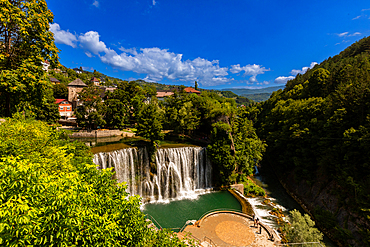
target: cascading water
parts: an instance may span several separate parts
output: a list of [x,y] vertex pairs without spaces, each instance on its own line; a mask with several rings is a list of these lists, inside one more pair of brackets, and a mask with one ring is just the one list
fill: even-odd
[[201,147],[182,147],[180,148],[169,148],[159,149],[156,154],[156,159],[155,166],[149,164],[149,160],[147,152],[145,148],[128,148],[105,153],[105,152],[95,154],[93,160],[99,169],[105,169],[110,167],[114,167],[116,174],[117,182],[126,182],[128,187],[127,190],[131,195],[137,194],[144,198],[145,201],[163,201],[172,198],[184,198],[191,197],[211,187],[211,180],[212,168],[206,154],[206,149]]

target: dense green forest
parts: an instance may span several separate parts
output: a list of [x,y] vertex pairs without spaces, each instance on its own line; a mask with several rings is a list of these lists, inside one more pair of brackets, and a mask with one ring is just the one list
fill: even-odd
[[358,246],[370,246],[370,159],[369,155],[370,151],[370,37],[357,41],[338,55],[328,59],[305,73],[288,82],[284,90],[280,90],[272,94],[269,100],[250,108],[250,117],[254,120],[258,135],[262,139],[266,141],[267,147],[263,161],[264,165],[270,165],[283,178],[289,177],[290,181],[284,179],[286,183],[296,187],[295,192],[299,191],[299,186],[305,186],[305,192],[301,191],[300,197],[315,197],[314,188],[320,191],[330,188],[327,198],[319,202],[312,211],[321,224],[334,238],[345,246],[353,245]]

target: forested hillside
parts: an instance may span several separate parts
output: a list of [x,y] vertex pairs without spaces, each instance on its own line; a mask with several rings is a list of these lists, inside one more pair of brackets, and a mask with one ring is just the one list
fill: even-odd
[[250,117],[255,120],[259,137],[266,141],[268,145],[264,159],[264,165],[270,165],[282,177],[282,182],[286,184],[311,211],[324,229],[344,246],[370,246],[370,240],[370,101],[370,36],[355,43],[336,56],[328,59],[305,73],[288,82],[285,89],[274,92],[269,100],[251,109]]

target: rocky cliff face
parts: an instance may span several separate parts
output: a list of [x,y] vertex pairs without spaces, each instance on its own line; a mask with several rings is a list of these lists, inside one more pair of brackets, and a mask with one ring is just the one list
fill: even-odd
[[340,246],[369,246],[369,242],[365,237],[369,238],[369,233],[370,225],[369,218],[367,219],[354,212],[351,211],[351,199],[354,195],[345,195],[341,194],[341,189],[334,181],[328,182],[327,178],[318,175],[315,182],[309,183],[304,180],[297,180],[294,178],[293,171],[285,176],[280,176],[280,180],[285,188],[301,205],[317,222],[319,227],[334,241]]

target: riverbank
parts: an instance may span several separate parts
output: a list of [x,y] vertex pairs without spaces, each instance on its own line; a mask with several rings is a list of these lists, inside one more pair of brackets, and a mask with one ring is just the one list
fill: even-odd
[[116,136],[129,137],[134,137],[135,135],[135,133],[128,132],[119,130],[112,130],[104,129],[100,129],[98,130],[81,130],[77,132],[75,132],[69,135],[70,138],[93,138],[112,137]]

